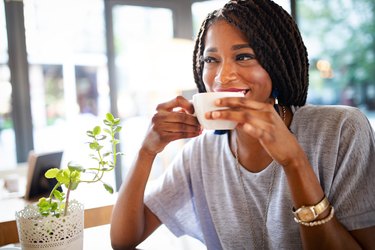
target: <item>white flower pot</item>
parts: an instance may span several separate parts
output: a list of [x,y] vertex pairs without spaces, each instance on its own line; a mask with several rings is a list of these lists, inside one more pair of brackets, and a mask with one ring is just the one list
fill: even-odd
[[39,214],[37,205],[29,205],[22,210],[16,213],[16,218],[19,238],[21,246],[23,250],[34,250],[38,249],[49,250],[83,250],[84,211],[83,205],[76,201],[71,201],[68,210],[68,214],[59,218],[51,216],[43,217]]

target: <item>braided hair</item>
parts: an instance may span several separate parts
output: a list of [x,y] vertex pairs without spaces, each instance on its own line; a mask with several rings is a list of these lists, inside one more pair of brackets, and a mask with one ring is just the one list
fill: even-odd
[[290,105],[303,106],[306,102],[308,86],[308,69],[309,65],[307,52],[298,28],[292,17],[280,6],[270,0],[231,0],[221,8],[210,13],[203,22],[196,38],[193,55],[193,70],[195,82],[199,92],[206,92],[202,77],[204,63],[202,58],[205,47],[205,39],[208,28],[214,23],[219,20],[224,20],[233,25],[243,33],[247,39],[250,47],[254,50],[257,59],[263,68],[267,71],[271,78],[273,92],[278,94],[279,104],[290,106]]

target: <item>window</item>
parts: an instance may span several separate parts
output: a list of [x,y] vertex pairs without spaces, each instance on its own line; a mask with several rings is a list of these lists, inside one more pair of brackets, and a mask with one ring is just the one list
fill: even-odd
[[43,152],[65,150],[62,162],[64,167],[68,161],[74,160],[84,164],[83,160],[89,157],[86,142],[86,130],[98,124],[102,124],[102,119],[109,110],[109,94],[107,66],[105,43],[104,3],[100,0],[24,0],[24,9],[26,36],[26,42],[28,57],[33,127],[34,148],[36,152]]
[[349,0],[341,1],[337,0],[325,1],[314,1],[302,0],[297,2],[297,9],[299,25],[309,54],[310,64],[310,85],[308,98],[308,102],[319,104],[339,104],[355,106],[363,110],[368,115],[374,126],[375,110],[375,15],[373,11],[375,10],[375,2],[367,0]]
[[[118,87],[118,108],[124,127],[120,136],[122,149],[126,156],[123,160],[124,173],[126,173],[132,162],[144,137],[157,104],[171,99],[185,91],[195,87],[191,67],[191,57],[193,45],[191,40],[174,38],[173,9],[161,7],[150,7],[123,5],[114,5],[112,10],[113,14],[113,37],[115,49],[116,80]],[[177,141],[171,144],[157,157],[152,176],[156,176],[161,173],[173,157],[181,142]]]

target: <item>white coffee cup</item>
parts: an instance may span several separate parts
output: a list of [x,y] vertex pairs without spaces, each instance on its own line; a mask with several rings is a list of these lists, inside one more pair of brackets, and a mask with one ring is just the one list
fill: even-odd
[[245,95],[241,92],[208,92],[204,93],[200,93],[193,95],[193,100],[192,100],[195,111],[195,115],[196,115],[199,122],[203,127],[204,129],[213,130],[230,130],[236,128],[237,122],[226,120],[209,120],[205,118],[205,113],[210,111],[227,109],[227,107],[219,107],[214,104],[215,100],[226,97],[242,97]]

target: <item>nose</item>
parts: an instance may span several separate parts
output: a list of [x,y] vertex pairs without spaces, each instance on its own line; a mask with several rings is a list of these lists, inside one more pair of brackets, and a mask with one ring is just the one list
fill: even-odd
[[234,65],[232,63],[223,61],[225,62],[223,62],[221,63],[220,68],[219,68],[215,77],[215,83],[222,85],[223,85],[227,84],[236,79],[236,73]]

